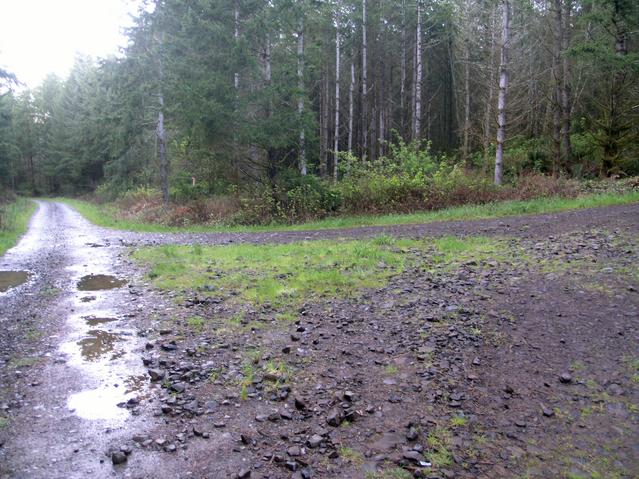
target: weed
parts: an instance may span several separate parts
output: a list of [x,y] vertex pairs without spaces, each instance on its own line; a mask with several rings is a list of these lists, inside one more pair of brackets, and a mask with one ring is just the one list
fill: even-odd
[[462,416],[454,416],[450,421],[451,427],[462,427],[466,425],[468,421],[466,417]]
[[187,324],[191,330],[198,332],[202,332],[203,331],[205,322],[203,318],[195,316],[193,317],[189,317],[187,320]]
[[364,460],[363,455],[359,452],[353,449],[346,447],[341,447],[337,450],[339,454],[342,459],[351,463],[358,466],[362,464]]
[[390,364],[384,367],[384,372],[385,374],[390,376],[395,375],[399,372],[399,370],[397,366],[393,364]]

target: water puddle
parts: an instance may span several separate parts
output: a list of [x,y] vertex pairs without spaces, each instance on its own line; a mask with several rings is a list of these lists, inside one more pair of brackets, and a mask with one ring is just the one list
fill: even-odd
[[97,329],[88,331],[88,337],[84,338],[76,343],[80,346],[82,358],[88,361],[96,361],[106,354],[113,351],[116,343],[120,340],[120,336],[117,334]]
[[105,324],[118,321],[120,319],[113,317],[105,317],[85,316],[87,317],[83,317],[83,318],[87,324],[88,325],[94,327],[98,326],[102,324]]
[[98,388],[79,392],[70,396],[67,403],[68,408],[81,418],[89,420],[121,420],[126,419],[129,413],[127,409],[121,406],[132,397],[136,397],[139,392],[143,389],[147,381],[146,375],[131,375],[124,379],[123,384],[115,383],[102,386]]
[[12,288],[20,285],[24,283],[29,279],[30,273],[26,271],[0,271],[0,292],[5,292]]
[[93,291],[113,289],[118,288],[126,284],[127,281],[111,275],[98,274],[96,275],[91,274],[82,277],[78,283],[77,286],[80,291]]

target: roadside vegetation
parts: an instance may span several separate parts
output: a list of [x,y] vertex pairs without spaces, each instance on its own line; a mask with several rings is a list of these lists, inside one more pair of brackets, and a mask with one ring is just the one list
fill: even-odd
[[26,230],[31,216],[35,210],[35,204],[24,198],[13,198],[0,203],[0,255],[4,254],[7,250],[14,246],[19,238]]
[[[518,215],[551,213],[567,210],[627,204],[639,202],[639,179],[633,178],[622,181],[614,182],[609,181],[572,184],[566,191],[554,190],[545,195],[543,190],[529,189],[529,199],[509,199],[502,189],[498,196],[503,199],[496,198],[478,204],[468,197],[468,203],[454,201],[452,206],[443,200],[441,209],[375,214],[350,214],[345,210],[336,211],[320,219],[298,220],[272,219],[268,222],[242,226],[234,220],[236,213],[221,217],[213,212],[218,200],[198,200],[166,208],[162,206],[159,192],[151,190],[139,190],[116,201],[103,203],[85,200],[65,198],[60,199],[73,207],[92,222],[103,227],[144,232],[165,232],[188,231],[192,232],[294,230],[346,228],[362,226],[379,226],[399,224],[414,224],[438,221],[484,219]],[[514,188],[509,191],[513,197],[521,196],[521,191]],[[534,191],[542,196],[534,197]]]

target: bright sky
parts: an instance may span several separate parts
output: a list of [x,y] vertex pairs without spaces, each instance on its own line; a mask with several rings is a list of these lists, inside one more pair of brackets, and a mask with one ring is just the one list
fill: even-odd
[[140,0],[0,0],[0,66],[17,75],[18,79],[31,88],[36,87],[51,71],[65,79],[73,64],[76,52],[96,57],[104,57],[118,53],[118,47],[126,46],[126,40],[122,33],[122,27],[131,26],[130,13],[135,13]]

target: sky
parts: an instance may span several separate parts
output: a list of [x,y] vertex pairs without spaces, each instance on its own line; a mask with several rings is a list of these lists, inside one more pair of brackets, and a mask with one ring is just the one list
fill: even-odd
[[73,64],[76,53],[86,54],[95,58],[118,54],[118,48],[127,45],[121,28],[132,25],[129,13],[135,13],[140,0],[0,0],[0,66],[16,75],[20,81],[30,88],[38,86],[50,71],[65,79]]

